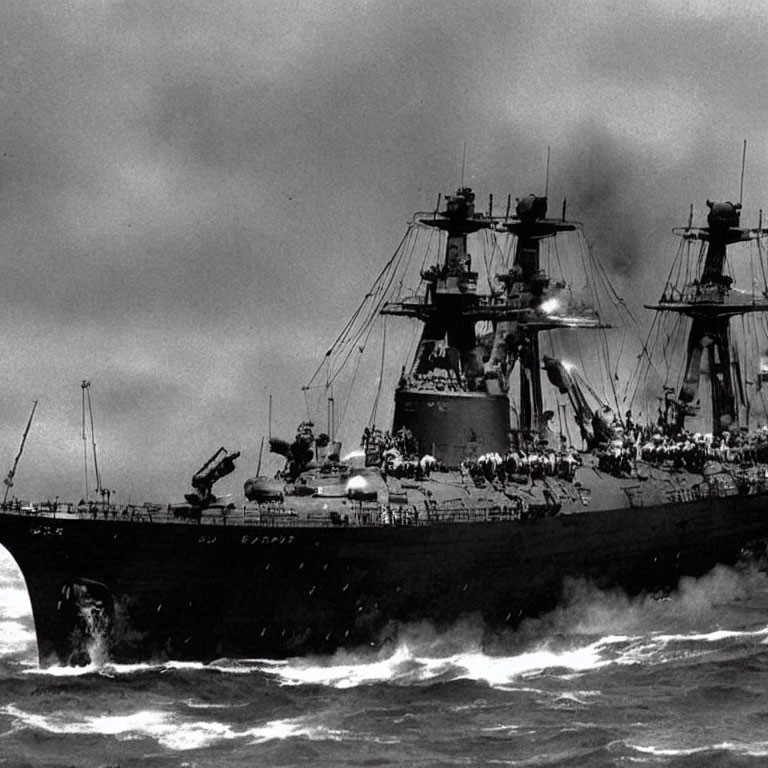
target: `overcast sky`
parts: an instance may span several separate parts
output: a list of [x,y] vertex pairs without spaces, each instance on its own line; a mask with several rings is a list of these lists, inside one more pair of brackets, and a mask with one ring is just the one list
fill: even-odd
[[10,469],[33,399],[41,400],[13,490],[22,497],[83,496],[80,380],[90,379],[103,481],[123,500],[179,500],[193,472],[220,446],[243,451],[238,473],[219,489],[238,492],[257,464],[259,441],[267,428],[267,394],[273,393],[276,429],[290,437],[303,412],[300,388],[397,244],[412,211],[433,207],[438,193],[453,192],[460,181],[463,144],[468,145],[465,178],[481,198],[542,192],[547,146],[552,146],[551,200],[568,197],[570,215],[583,222],[597,254],[605,260],[620,289],[655,300],[675,247],[670,228],[685,223],[691,202],[700,213],[707,198],[738,199],[742,140],[749,141],[742,224],[756,225],[758,208],[768,208],[768,137],[763,79],[768,71],[767,23],[762,2],[421,2],[234,2],[4,0],[0,5],[0,232],[2,341],[0,347],[0,475]]

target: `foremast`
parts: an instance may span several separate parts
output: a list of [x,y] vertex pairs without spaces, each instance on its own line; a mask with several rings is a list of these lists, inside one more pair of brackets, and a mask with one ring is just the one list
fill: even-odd
[[731,320],[736,316],[759,312],[768,312],[768,299],[765,289],[761,296],[743,294],[732,289],[733,278],[726,273],[728,247],[734,244],[756,240],[767,231],[761,228],[751,229],[740,228],[741,203],[715,202],[707,200],[708,209],[707,227],[695,228],[691,226],[673,231],[687,241],[702,241],[701,272],[680,288],[668,284],[659,302],[646,308],[683,315],[691,320],[687,341],[682,381],[676,394],[665,398],[664,419],[677,431],[684,429],[686,417],[697,415],[702,394],[701,379],[705,378],[711,405],[711,420],[708,431],[717,434],[738,426],[737,393],[742,400],[743,394],[739,363],[732,353]]
[[[392,432],[407,430],[422,453],[429,452],[450,466],[488,451],[505,452],[511,443],[529,442],[547,429],[541,382],[542,363],[538,339],[540,332],[564,328],[604,327],[593,308],[568,307],[565,282],[553,282],[541,266],[540,245],[543,240],[580,227],[574,222],[546,218],[547,198],[530,195],[518,201],[514,216],[494,217],[475,212],[473,190],[462,186],[453,197],[447,197],[444,210],[416,216],[418,223],[446,232],[444,261],[421,272],[426,289],[423,300],[387,303],[381,313],[419,318],[425,325],[409,372],[405,368],[396,392]],[[505,232],[517,237],[512,265],[505,274],[496,276],[501,288],[486,295],[477,293],[478,273],[472,270],[472,260],[467,247],[467,236],[482,230]],[[519,361],[519,423],[510,429],[510,380]],[[491,332],[478,331],[478,322],[490,324]]]

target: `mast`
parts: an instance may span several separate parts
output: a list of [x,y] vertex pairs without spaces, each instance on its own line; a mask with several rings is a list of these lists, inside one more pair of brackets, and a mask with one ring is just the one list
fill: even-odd
[[[676,290],[671,285],[657,304],[644,306],[658,311],[678,313],[691,319],[686,348],[685,363],[681,386],[674,396],[668,396],[665,410],[669,413],[668,420],[675,429],[684,429],[686,417],[698,415],[702,395],[708,395],[710,400],[709,431],[716,435],[739,424],[736,393],[742,391],[738,361],[733,359],[730,326],[732,317],[749,313],[768,311],[768,300],[764,295],[747,297],[732,288],[733,278],[726,274],[727,248],[733,244],[755,240],[765,231],[761,229],[745,229],[740,227],[741,203],[707,201],[708,210],[707,227],[697,228],[689,227],[674,232],[689,242],[702,241],[705,252],[700,272],[691,282]],[[701,390],[703,378],[707,389]]]
[[489,351],[476,333],[476,323],[484,318],[484,302],[477,292],[478,273],[472,269],[472,258],[467,245],[468,235],[493,227],[492,218],[475,212],[475,193],[468,187],[461,186],[454,196],[445,196],[445,208],[428,214],[417,214],[417,222],[445,232],[445,246],[441,263],[435,264],[422,271],[421,276],[426,286],[424,301],[417,303],[392,302],[384,306],[382,314],[414,317],[425,323],[410,371],[403,375],[396,392],[392,431],[408,431],[421,453],[433,452],[449,466],[454,466],[483,450],[505,451],[509,421],[509,401],[495,377],[487,377],[483,359]]
[[84,445],[85,500],[89,501],[89,490],[88,475],[86,419],[86,410],[88,415],[90,424],[90,431],[94,469],[96,484],[96,493],[103,497],[105,490],[102,486],[101,477],[98,465],[96,445],[90,391],[91,382],[84,379],[81,383],[82,397],[82,437]]
[[9,491],[13,485],[13,481],[18,464],[22,454],[32,421],[38,403],[37,399],[33,404],[33,405],[21,442],[19,450],[16,456],[12,467],[4,481],[6,487],[5,489],[3,501],[3,508],[5,508]]
[[512,365],[519,361],[519,430],[524,440],[543,434],[547,427],[544,416],[541,380],[542,361],[539,346],[539,335],[542,331],[563,328],[605,327],[594,312],[580,315],[570,310],[567,316],[562,314],[565,308],[559,294],[560,286],[551,284],[551,279],[541,267],[540,246],[543,241],[560,233],[576,230],[580,225],[565,220],[565,204],[562,220],[547,219],[547,198],[529,195],[517,201],[515,218],[503,224],[505,229],[517,238],[512,269],[505,279],[508,298],[515,297],[517,301],[529,311],[519,313],[507,328],[506,346],[510,353]]
[[[386,303],[381,313],[414,317],[425,323],[410,373],[404,372],[395,395],[393,430],[409,429],[422,451],[432,451],[450,467],[481,452],[506,451],[515,436],[510,430],[509,374],[519,360],[520,393],[518,438],[528,442],[547,428],[542,402],[541,361],[538,339],[540,331],[567,328],[605,328],[593,310],[567,306],[566,284],[552,281],[540,266],[540,241],[580,227],[576,223],[546,218],[547,198],[530,195],[516,202],[515,217],[509,218],[509,202],[504,217],[494,218],[475,213],[473,190],[462,186],[453,197],[447,196],[445,210],[416,216],[419,223],[442,230],[446,234],[443,262],[421,271],[426,290],[423,301]],[[469,235],[487,228],[517,236],[513,266],[506,275],[496,275],[504,289],[485,296],[477,293],[477,277],[466,243]],[[483,321],[493,328],[489,334],[476,326]]]

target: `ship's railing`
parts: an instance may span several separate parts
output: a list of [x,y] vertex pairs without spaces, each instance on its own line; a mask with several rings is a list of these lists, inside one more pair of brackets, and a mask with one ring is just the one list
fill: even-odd
[[420,508],[414,505],[396,505],[373,502],[355,502],[343,511],[325,510],[310,512],[293,510],[289,504],[279,502],[210,509],[197,514],[171,507],[151,504],[122,506],[94,504],[87,506],[68,503],[35,504],[20,502],[1,507],[4,513],[35,518],[116,521],[143,524],[198,524],[202,526],[285,527],[382,527],[427,526],[461,523],[487,523],[531,520],[556,515],[559,509],[551,505],[530,505],[521,501],[510,500],[508,504],[485,504],[469,506],[459,499],[439,504],[432,502]]

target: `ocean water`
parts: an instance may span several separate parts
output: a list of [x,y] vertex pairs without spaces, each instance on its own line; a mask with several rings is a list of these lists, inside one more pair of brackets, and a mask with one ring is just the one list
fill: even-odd
[[500,635],[491,635],[472,617],[441,633],[426,624],[403,627],[391,645],[379,650],[362,649],[323,658],[220,660],[211,664],[114,665],[106,658],[88,668],[39,668],[28,598],[14,562],[0,549],[0,766],[176,766],[183,767],[267,766],[768,766],[768,576],[754,567],[720,568],[697,580],[684,580],[673,595],[629,598],[619,593],[602,593],[582,584],[570,584],[567,603],[551,614]]

